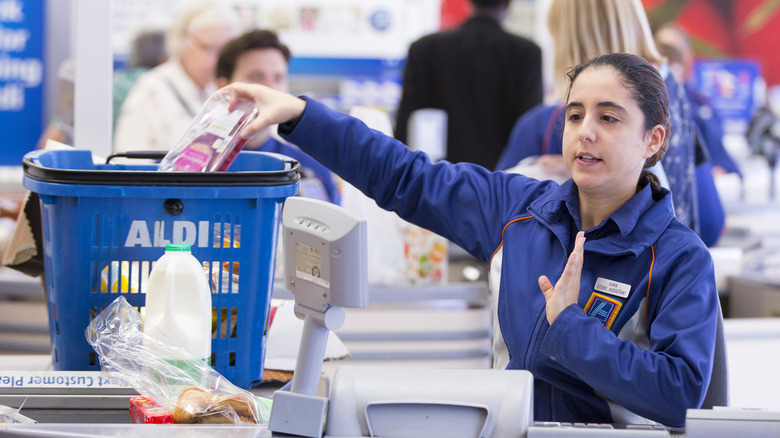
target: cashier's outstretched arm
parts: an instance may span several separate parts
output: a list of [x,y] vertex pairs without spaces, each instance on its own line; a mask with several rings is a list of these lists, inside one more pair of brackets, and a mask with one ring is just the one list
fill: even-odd
[[254,102],[260,113],[255,120],[245,127],[241,134],[242,138],[249,138],[262,129],[271,125],[284,123],[295,120],[300,117],[306,105],[304,100],[283,92],[258,84],[232,83],[222,89],[231,92],[231,111],[240,98]]

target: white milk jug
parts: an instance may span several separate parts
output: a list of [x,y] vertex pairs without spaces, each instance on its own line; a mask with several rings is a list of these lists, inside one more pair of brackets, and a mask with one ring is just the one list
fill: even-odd
[[[191,253],[190,244],[168,244],[162,257],[153,265],[147,285],[144,324],[144,334],[164,342],[173,343],[190,353],[193,359],[203,360],[210,365],[211,349],[212,302],[210,287],[201,263]],[[176,360],[185,359],[169,352],[158,352],[163,359]]]

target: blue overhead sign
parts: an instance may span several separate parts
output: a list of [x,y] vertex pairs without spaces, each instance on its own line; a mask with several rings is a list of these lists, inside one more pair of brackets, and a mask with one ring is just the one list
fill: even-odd
[[21,165],[23,154],[34,149],[43,129],[44,63],[44,0],[0,0],[0,165]]
[[694,80],[695,88],[709,99],[711,105],[725,124],[726,131],[738,130],[743,132],[747,127],[756,108],[756,82],[761,76],[760,64],[756,60],[738,59],[703,59],[696,62],[694,66]]

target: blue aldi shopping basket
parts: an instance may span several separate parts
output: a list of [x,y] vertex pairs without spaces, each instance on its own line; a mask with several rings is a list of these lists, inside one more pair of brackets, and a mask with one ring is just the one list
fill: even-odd
[[92,319],[119,296],[124,296],[131,305],[143,308],[145,301],[145,284],[153,263],[163,254],[166,243],[186,243],[191,245],[193,255],[204,264],[204,274],[211,279],[213,312],[212,365],[222,375],[238,386],[248,388],[261,381],[281,207],[286,198],[298,193],[299,163],[282,155],[242,151],[227,172],[159,172],[152,164],[94,164],[91,152],[83,150],[32,151],[24,157],[24,187],[40,196],[44,257],[44,268],[53,363],[55,370],[100,370],[100,364],[96,354],[85,338],[84,331]]

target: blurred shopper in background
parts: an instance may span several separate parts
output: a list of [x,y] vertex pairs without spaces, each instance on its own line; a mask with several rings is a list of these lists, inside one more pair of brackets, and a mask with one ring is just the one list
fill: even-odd
[[543,94],[541,49],[531,41],[502,30],[501,23],[507,16],[510,0],[472,0],[473,15],[458,28],[425,36],[413,43],[409,49],[403,78],[402,95],[396,118],[395,137],[405,143],[409,141],[409,119],[415,110],[430,108],[445,110],[447,116],[447,144],[445,158],[452,162],[472,162],[492,170],[507,141],[514,122],[529,109],[542,102]]
[[219,52],[224,44],[241,33],[242,25],[237,12],[226,2],[213,0],[209,1],[190,1],[184,4],[168,32],[166,38],[166,46],[169,57],[167,61],[142,75],[133,86],[121,108],[114,138],[114,152],[144,150],[169,151],[186,131],[202,105],[216,89],[215,70]]
[[149,28],[138,31],[132,40],[127,68],[121,71],[115,71],[114,75],[112,99],[113,103],[113,130],[115,130],[121,107],[128,94],[139,77],[148,71],[166,61],[168,57],[165,46],[165,29]]
[[687,31],[675,23],[667,23],[656,29],[655,38],[659,50],[666,58],[671,70],[683,85],[692,108],[692,112],[699,136],[710,157],[715,174],[734,173],[742,177],[741,171],[723,144],[724,131],[722,119],[718,115],[708,98],[694,88],[691,80],[695,58]]
[[[220,52],[216,67],[217,84],[220,88],[233,82],[258,83],[280,91],[288,92],[288,76],[291,53],[288,47],[282,43],[274,32],[267,30],[251,30],[228,42]],[[337,204],[341,201],[336,177],[327,168],[295,146],[282,139],[276,133],[276,126],[271,126],[255,134],[246,144],[245,149],[279,153],[295,159],[301,163],[303,176],[300,186],[302,195],[329,201]]]
[[[287,92],[289,88],[288,78],[291,53],[288,47],[282,43],[274,32],[267,30],[251,30],[230,41],[220,51],[216,67],[217,86],[220,88],[232,82],[258,83],[278,90]],[[271,136],[272,129],[268,128],[254,135],[245,148],[257,149],[267,142],[272,141]]]
[[725,227],[725,212],[714,179],[718,175],[733,172],[741,177],[738,167],[726,150],[723,144],[724,131],[721,120],[705,96],[695,91],[688,82],[693,69],[693,55],[686,35],[683,29],[669,23],[657,30],[655,36],[659,52],[665,57],[671,72],[683,86],[690,105],[696,131],[696,167],[697,201],[700,214],[699,235],[709,247],[717,243]]

